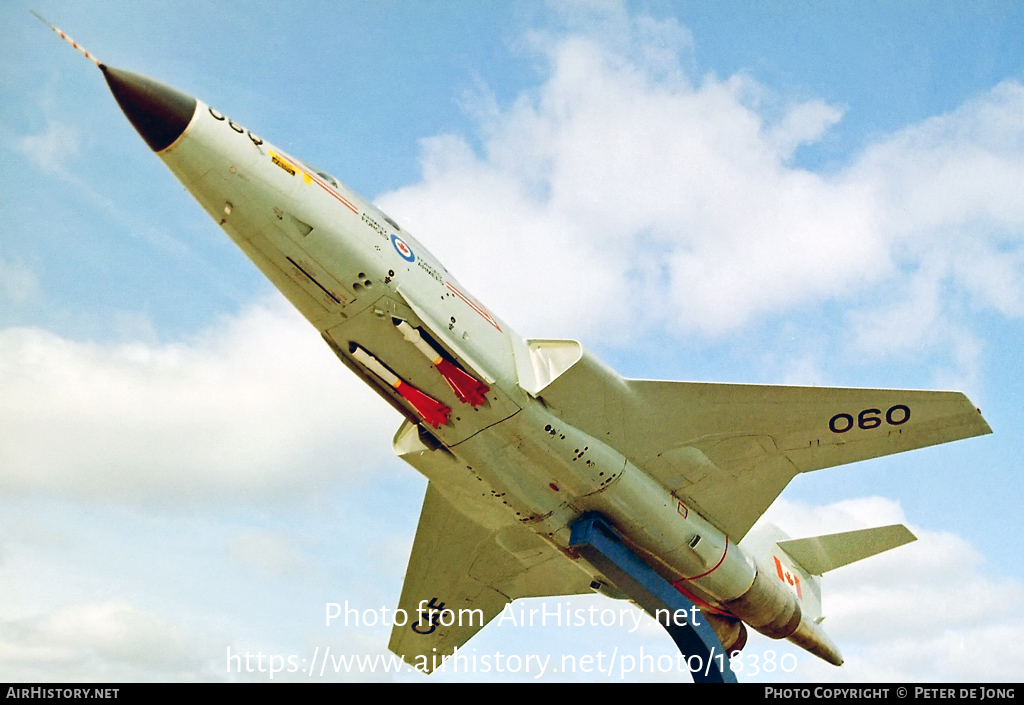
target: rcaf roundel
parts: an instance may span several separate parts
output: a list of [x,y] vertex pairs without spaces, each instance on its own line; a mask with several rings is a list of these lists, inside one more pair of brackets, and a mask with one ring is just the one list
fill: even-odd
[[393,233],[390,238],[395,249],[402,258],[411,263],[415,261],[415,255],[409,246],[400,238]]

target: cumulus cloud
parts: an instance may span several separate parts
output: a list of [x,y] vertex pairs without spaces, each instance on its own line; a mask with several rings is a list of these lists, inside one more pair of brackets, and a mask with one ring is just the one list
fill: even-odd
[[38,681],[211,680],[215,677],[210,665],[214,651],[208,638],[188,632],[151,613],[121,602],[96,602],[64,606],[35,617],[0,621],[0,675],[6,674],[11,681]]
[[236,318],[222,320],[186,344],[103,344],[76,342],[36,329],[0,330],[0,474],[6,492],[69,494],[126,501],[163,502],[223,495],[262,497],[293,491],[319,478],[356,478],[363,467],[389,453],[389,439],[400,420],[374,393],[347,371],[304,320],[281,304],[253,307]]
[[[850,322],[854,345],[881,353],[900,352],[910,346],[955,346],[962,337],[957,323],[970,308],[992,308],[1009,317],[1022,314],[1024,207],[1024,86],[1009,80],[951,112],[876,141],[840,170],[822,175],[793,165],[794,150],[819,140],[846,110],[819,100],[785,101],[742,73],[726,78],[693,75],[687,34],[675,22],[629,17],[613,6],[585,29],[559,36],[545,34],[537,52],[547,74],[542,84],[503,107],[485,94],[473,103],[481,121],[478,149],[460,136],[442,135],[423,140],[423,180],[383,196],[380,204],[415,230],[477,295],[526,334],[628,337],[658,328],[717,336],[736,333],[755,320],[804,306],[839,301],[855,313]],[[659,46],[655,59],[637,47]]]

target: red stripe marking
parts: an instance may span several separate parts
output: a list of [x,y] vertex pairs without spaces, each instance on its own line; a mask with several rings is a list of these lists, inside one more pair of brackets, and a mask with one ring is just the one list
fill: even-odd
[[682,578],[681,581],[686,581],[693,580],[705,577],[719,568],[724,561],[728,551],[729,543],[728,535],[726,538],[726,542],[723,554],[718,563],[709,570],[699,575],[687,578]]
[[703,610],[722,616],[734,617],[732,614],[726,611],[713,607],[690,592],[682,587],[679,583],[683,582],[684,579],[671,584],[674,588],[689,599]]
[[[330,195],[342,203],[356,214],[360,214],[358,208],[342,196],[335,190],[321,179],[315,174],[303,167],[301,171],[306,174]],[[303,163],[278,150],[280,156],[288,160],[293,166],[302,164]]]
[[780,560],[776,557],[773,556],[777,571],[779,579],[785,582],[785,578]]
[[358,208],[342,196],[331,187],[324,182],[315,174],[308,172],[304,172],[309,174],[310,178],[317,183],[320,187],[342,203],[356,214],[360,214]]
[[482,306],[474,302],[449,282],[446,282],[446,287],[454,293],[482,317],[486,320],[500,332],[501,328],[500,327],[493,318]]

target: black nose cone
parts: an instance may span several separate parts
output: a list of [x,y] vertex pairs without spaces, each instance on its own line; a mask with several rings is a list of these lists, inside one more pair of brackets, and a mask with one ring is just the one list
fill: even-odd
[[195,98],[149,78],[132,72],[108,67],[101,63],[100,67],[116,100],[131,123],[151,148],[156,152],[163,150],[177,140],[187,127],[195,111],[197,103]]

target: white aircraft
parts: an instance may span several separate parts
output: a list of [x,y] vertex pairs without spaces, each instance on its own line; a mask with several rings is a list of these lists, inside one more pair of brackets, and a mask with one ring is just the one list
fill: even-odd
[[399,606],[411,619],[393,630],[389,647],[419,669],[430,671],[517,598],[600,593],[619,598],[628,597],[570,547],[570,527],[583,513],[599,512],[646,563],[699,606],[727,651],[743,648],[747,625],[770,638],[789,640],[834,665],[843,663],[838,650],[821,629],[820,575],[914,540],[908,528],[897,525],[796,540],[747,532],[797,474],[992,432],[978,410],[963,394],[952,392],[716,384],[623,379],[572,340],[524,340],[470,294],[410,233],[332,176],[284,152],[207,104],[147,77],[107,66],[73,44],[99,66],[116,100],[138,133],[224,231],[318,331],[344,364],[406,418],[392,441],[395,453],[429,479]]

